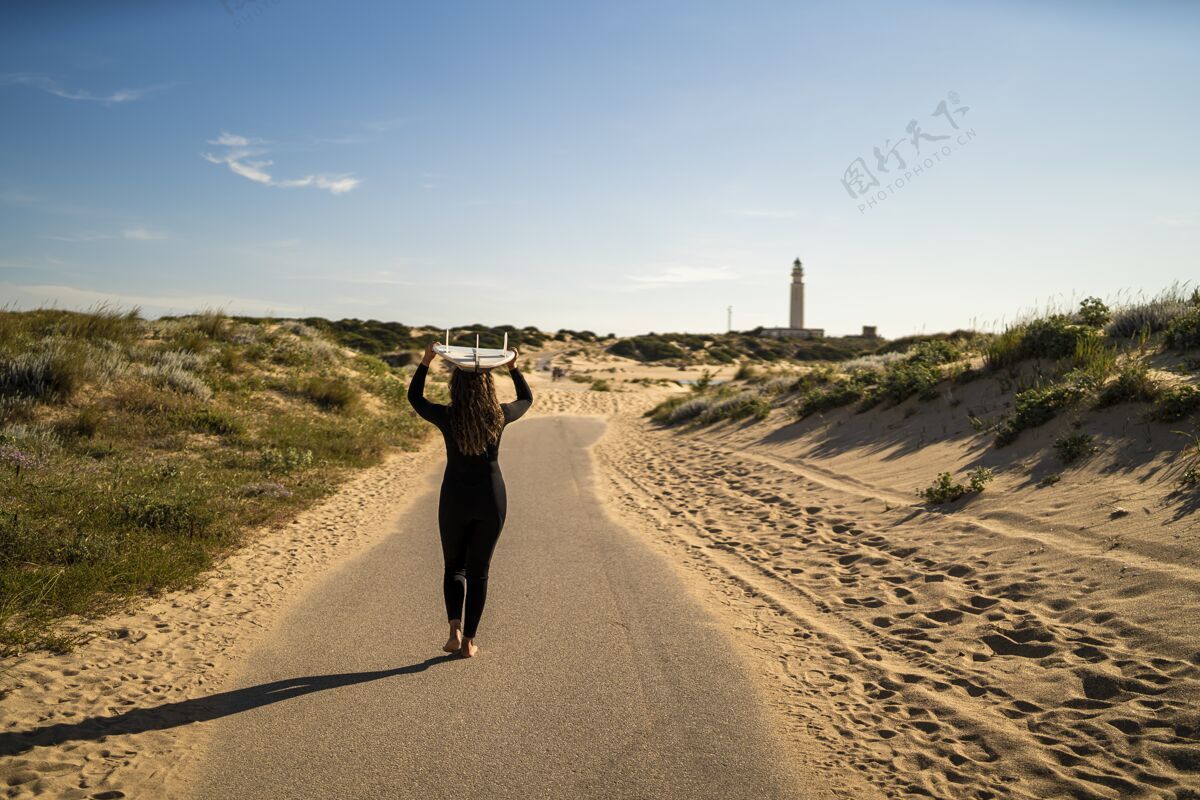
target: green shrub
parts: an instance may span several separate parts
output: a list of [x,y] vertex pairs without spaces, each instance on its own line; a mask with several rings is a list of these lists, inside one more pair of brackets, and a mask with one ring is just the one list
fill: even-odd
[[216,518],[209,505],[190,495],[163,496],[151,491],[128,494],[120,501],[120,508],[127,522],[148,530],[194,536],[203,535]]
[[1177,431],[1177,433],[1186,437],[1190,441],[1181,454],[1182,462],[1180,466],[1180,483],[1186,489],[1192,490],[1200,487],[1200,436],[1194,433],[1188,433]]
[[79,409],[74,418],[66,428],[67,432],[81,438],[92,438],[98,432],[103,415],[98,407],[90,405]]
[[342,356],[339,346],[325,338],[317,335],[302,335],[287,329],[280,329],[271,333],[268,339],[270,359],[280,366],[306,368],[320,368],[329,366],[338,362]]
[[183,319],[191,323],[193,329],[199,334],[212,341],[220,341],[228,338],[230,330],[230,320],[220,309],[206,309]]
[[640,361],[649,362],[686,357],[686,352],[673,343],[653,334],[623,338],[607,348],[607,352]]
[[965,485],[954,480],[950,472],[940,473],[934,483],[924,489],[917,490],[917,495],[930,505],[940,505],[956,501],[969,493],[978,493],[983,491],[985,487],[994,477],[993,471],[984,467],[978,467],[968,473],[967,481]]
[[978,493],[983,491],[985,487],[994,477],[994,473],[990,468],[982,467],[978,467],[968,472],[968,486],[971,491]]
[[288,446],[283,448],[269,447],[263,448],[260,452],[260,462],[263,470],[269,473],[288,473],[309,468],[314,464],[313,450]]
[[918,343],[908,351],[908,363],[932,366],[950,363],[961,359],[964,355],[963,350],[953,341],[946,339],[936,339]]
[[898,404],[915,394],[922,399],[931,399],[937,396],[936,387],[943,377],[939,366],[918,359],[897,362],[888,366],[876,385],[866,391],[864,398],[864,408],[869,408],[881,402],[886,402],[893,405]]
[[1151,415],[1153,419],[1165,422],[1171,422],[1180,420],[1200,410],[1200,389],[1193,385],[1182,385],[1166,389],[1160,392]]
[[245,360],[244,351],[237,346],[230,345],[222,348],[218,353],[215,360],[217,366],[229,376],[235,375],[242,372],[245,368]]
[[769,377],[758,384],[759,391],[766,395],[774,397],[796,391],[800,379],[792,375],[779,375],[774,377]]
[[755,367],[748,363],[743,363],[738,368],[738,369],[732,379],[736,381],[741,380],[751,380],[757,377],[758,373]]
[[984,351],[986,366],[990,369],[995,370],[1016,364],[1022,359],[1021,350],[1023,338],[1023,327],[1011,327],[994,337],[988,344]]
[[607,352],[641,361],[657,361],[672,359],[693,363],[717,363],[726,364],[749,361],[772,362],[784,360],[807,361],[842,361],[865,353],[878,345],[878,340],[858,337],[839,337],[816,340],[778,338],[763,336],[761,327],[750,331],[721,334],[653,333],[620,339],[607,346]]
[[1200,348],[1200,308],[1193,306],[1188,311],[1173,319],[1167,324],[1165,340],[1168,346],[1180,350],[1189,350]]
[[89,364],[84,353],[77,348],[71,348],[60,341],[51,339],[42,341],[34,348],[0,360],[0,396],[29,398],[34,400],[51,401],[68,399],[87,379],[90,373]]
[[1093,331],[1070,322],[1069,318],[1061,315],[1053,315],[1046,318],[1035,320],[1027,324],[1022,339],[1022,350],[1025,358],[1064,358],[1074,356],[1080,339],[1095,336]]
[[1108,344],[1099,337],[1082,337],[1076,341],[1075,361],[1076,369],[1088,377],[1090,381],[1096,385],[1102,384],[1111,374],[1116,364],[1118,353],[1117,348]]
[[747,390],[713,402],[699,414],[697,420],[699,424],[706,425],[725,420],[735,421],[752,417],[757,420],[766,419],[771,409],[770,403],[757,390]]
[[1120,369],[1115,379],[1104,386],[1098,399],[1097,407],[1106,407],[1124,402],[1152,402],[1157,399],[1159,392],[1158,384],[1150,375],[1148,367],[1142,358],[1133,358]]
[[346,412],[355,408],[359,400],[359,392],[344,379],[319,376],[313,376],[302,382],[300,390],[301,394],[323,409],[331,411]]
[[386,362],[377,357],[368,355],[361,355],[354,359],[354,364],[360,369],[367,374],[376,377],[388,374],[390,367]]
[[[660,423],[665,422],[665,417],[676,408],[689,398],[683,395],[676,395],[661,402],[644,412],[643,416]],[[642,379],[635,379],[635,382],[642,382]]]
[[1110,309],[1099,297],[1088,297],[1081,301],[1077,316],[1082,323],[1094,328],[1101,328],[1111,320],[1112,315]]
[[611,391],[610,386],[607,380],[598,377],[591,382],[591,390],[599,392],[606,392]]
[[691,387],[694,392],[703,392],[709,388],[713,380],[713,375],[709,370],[704,370],[699,378],[692,382]]
[[194,432],[223,436],[240,434],[244,432],[244,426],[242,422],[228,413],[217,409],[202,407],[191,412],[186,418],[186,423]]
[[949,333],[920,334],[905,336],[889,341],[875,349],[874,353],[880,355],[909,353],[914,347],[924,344],[945,342],[960,351],[976,348],[988,335],[972,330],[960,329]]
[[1014,412],[997,428],[996,445],[1003,446],[1012,443],[1023,430],[1039,426],[1051,420],[1059,410],[1073,405],[1087,394],[1086,388],[1078,383],[1071,382],[1028,389],[1017,393],[1014,397]]
[[[345,319],[334,321],[317,318],[307,318],[301,321],[309,328],[320,332],[332,338],[341,344],[368,355],[376,355],[404,350],[424,350],[425,340],[414,336],[410,327],[401,323],[372,320]],[[492,344],[491,329],[484,329],[480,325],[481,344],[486,347],[499,346],[499,340]],[[509,344],[520,346],[526,343],[522,335],[513,329]],[[473,335],[469,343],[474,344]],[[457,343],[467,344],[466,340]]]
[[1054,448],[1061,461],[1065,464],[1070,464],[1094,453],[1098,449],[1094,442],[1094,437],[1084,433],[1075,433],[1077,434],[1064,435],[1057,438],[1054,443]]
[[719,346],[710,347],[705,354],[711,359],[719,363],[726,364],[735,363],[738,359],[738,354],[728,348]]
[[992,340],[984,352],[988,366],[993,369],[1011,366],[1025,359],[1038,358],[1060,359],[1075,356],[1080,346],[1080,340],[1100,336],[1095,329],[1075,323],[1067,315],[1056,314],[1033,320],[1010,328]]
[[863,399],[865,391],[863,383],[851,378],[842,378],[822,387],[811,388],[804,392],[793,407],[795,414],[800,420],[816,413],[820,413],[857,402]]
[[667,425],[674,425],[693,420],[708,408],[714,400],[710,397],[700,397],[680,395],[663,402],[647,413],[655,422]]

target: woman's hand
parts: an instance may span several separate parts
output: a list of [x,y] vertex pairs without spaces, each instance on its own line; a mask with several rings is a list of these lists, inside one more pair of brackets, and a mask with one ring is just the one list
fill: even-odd
[[514,356],[513,363],[516,363],[516,359],[520,356],[519,349],[514,346],[509,348],[515,355]]
[[421,363],[426,366],[430,365],[435,355],[433,348],[435,343],[435,340],[430,340],[427,344],[423,358]]

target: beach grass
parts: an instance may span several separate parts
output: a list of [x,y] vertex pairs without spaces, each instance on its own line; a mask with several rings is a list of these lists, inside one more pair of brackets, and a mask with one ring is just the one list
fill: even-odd
[[100,308],[88,313],[49,310],[0,312],[0,654],[9,655],[33,648],[62,649],[72,643],[56,631],[55,622],[69,615],[92,615],[118,608],[134,599],[194,585],[199,575],[258,527],[284,520],[329,494],[356,470],[378,463],[389,449],[415,447],[425,432],[403,397],[408,374],[344,348],[311,324],[235,319],[213,312],[147,322],[133,313]]

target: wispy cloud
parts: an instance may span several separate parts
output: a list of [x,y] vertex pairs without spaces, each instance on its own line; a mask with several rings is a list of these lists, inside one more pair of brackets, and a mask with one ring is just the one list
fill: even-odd
[[161,85],[136,88],[125,88],[106,93],[96,93],[79,89],[72,89],[61,86],[58,82],[46,75],[23,73],[0,74],[0,85],[17,85],[31,87],[64,99],[95,102],[108,105],[132,102],[141,99],[150,93],[166,87]]
[[40,239],[69,243],[77,243],[98,241],[115,239],[117,236],[113,234],[87,233],[72,235],[66,235],[44,234],[39,236]]
[[1185,213],[1167,217],[1161,217],[1154,220],[1154,224],[1165,227],[1180,228],[1193,228],[1200,227],[1200,214],[1189,214]]
[[135,227],[123,230],[119,233],[102,233],[88,232],[72,235],[59,235],[49,234],[39,235],[40,239],[70,243],[81,243],[98,241],[122,239],[136,241],[159,241],[167,239],[165,232],[153,231],[143,227]]
[[160,241],[167,238],[165,233],[154,231],[139,227],[124,230],[121,235],[125,239],[139,241]]
[[297,188],[312,187],[328,191],[332,194],[337,195],[350,192],[361,184],[361,180],[350,173],[330,173],[314,174],[292,179],[277,179],[266,170],[273,166],[274,162],[263,157],[269,152],[266,146],[269,142],[225,132],[219,136],[208,143],[224,149],[219,153],[202,153],[201,157],[213,164],[224,164],[235,174],[260,184],[282,188]]
[[53,305],[84,309],[103,303],[140,307],[153,313],[187,313],[206,308],[220,308],[230,313],[263,314],[302,312],[304,307],[222,294],[196,294],[150,295],[101,291],[66,285],[41,284],[33,285],[0,282],[0,292],[13,299],[18,307],[32,308]]
[[627,276],[628,280],[639,286],[647,287],[702,283],[731,280],[738,278],[738,274],[728,267],[664,266],[654,272]]
[[770,219],[785,219],[796,218],[800,216],[799,211],[784,209],[774,209],[749,208],[745,209],[735,209],[728,212],[735,216],[751,218]]
[[381,270],[372,274],[360,275],[332,274],[325,274],[313,275],[308,279],[323,281],[330,281],[339,283],[384,286],[413,286],[417,284],[413,281],[397,277],[391,271]]
[[332,302],[337,305],[367,307],[382,307],[393,303],[394,301],[388,298],[365,298],[345,296],[334,297]]
[[12,189],[0,190],[0,203],[13,206],[27,207],[35,205],[38,201],[36,197],[23,191]]
[[33,271],[43,269],[43,267],[29,262],[8,260],[9,259],[0,259],[0,269],[23,270],[29,270]]

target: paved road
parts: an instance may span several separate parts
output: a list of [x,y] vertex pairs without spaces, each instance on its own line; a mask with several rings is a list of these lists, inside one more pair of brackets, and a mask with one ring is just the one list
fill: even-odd
[[601,419],[583,417],[546,417],[520,421],[506,432],[502,462],[509,486],[510,514],[494,560],[487,608],[480,630],[481,655],[473,661],[439,655],[445,632],[440,594],[441,563],[435,528],[436,476],[395,533],[310,591],[250,659],[229,694],[233,706],[218,720],[195,798],[387,798],[689,798],[797,798],[803,796],[773,743],[745,677],[724,635],[687,594],[659,552],[605,518],[592,490],[588,446],[604,431]]

